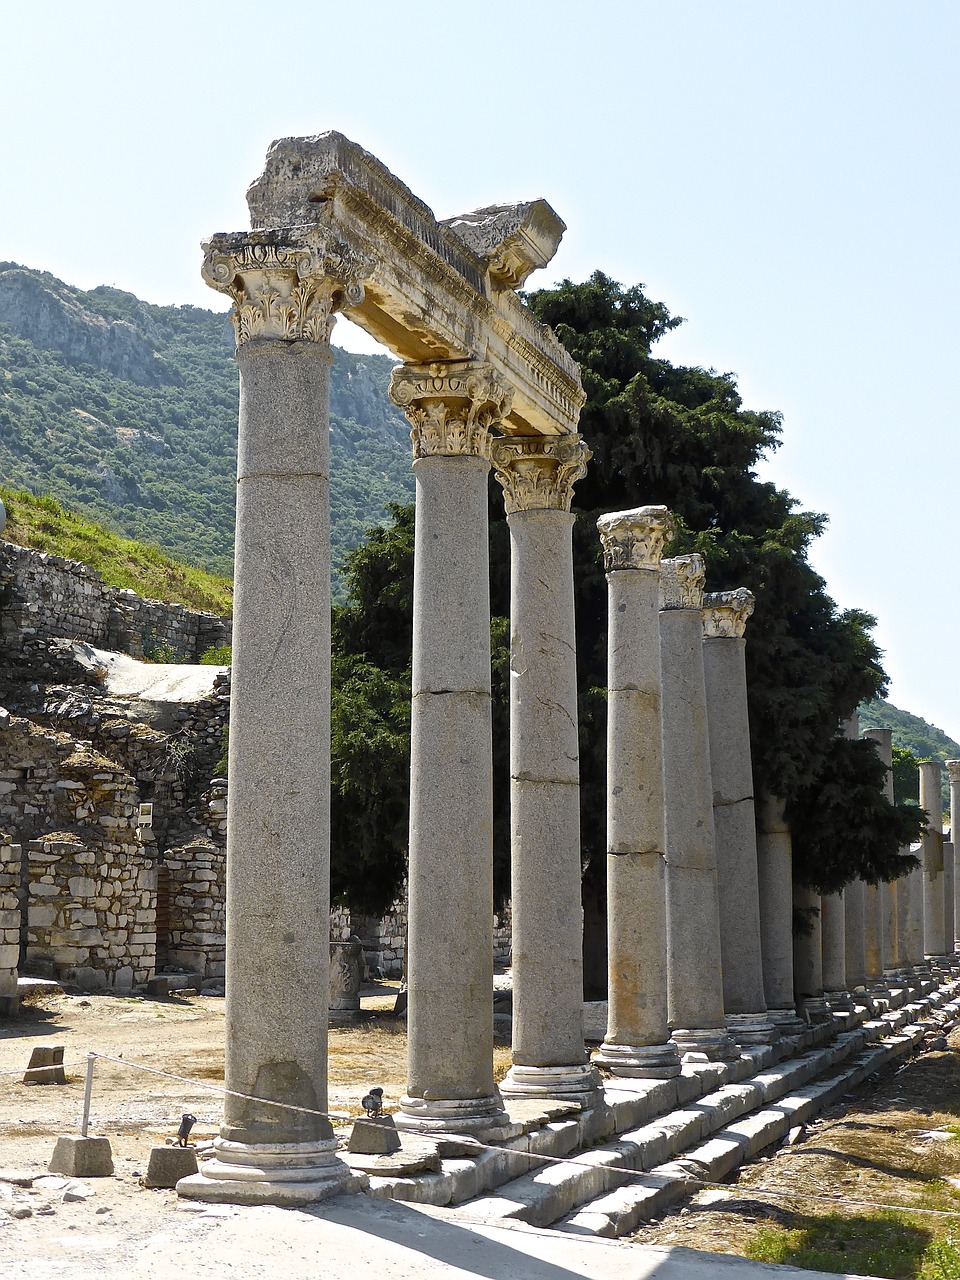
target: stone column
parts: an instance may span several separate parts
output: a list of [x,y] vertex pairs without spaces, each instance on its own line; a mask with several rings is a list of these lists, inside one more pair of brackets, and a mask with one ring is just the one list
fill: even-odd
[[585,474],[590,452],[578,435],[552,437],[503,437],[494,441],[490,458],[503,489],[511,542],[510,751],[512,880],[513,1064],[501,1087],[503,1095],[567,1098],[591,1107],[601,1096],[600,1072],[589,1062],[584,1040],[578,715],[571,506],[574,483]]
[[[885,942],[883,929],[885,917],[887,913],[884,901],[884,885],[864,882],[864,943],[866,982],[871,987],[883,987]],[[863,737],[875,741],[877,753],[887,768],[884,790],[888,800],[892,801],[892,730],[883,728],[872,728],[864,731]]]
[[226,1087],[244,1096],[227,1096],[215,1158],[203,1163],[202,1172],[178,1183],[179,1194],[202,1200],[303,1205],[358,1183],[336,1155],[337,1142],[327,1115],[327,1024],[329,937],[329,695],[330,691],[328,393],[333,314],[344,301],[358,302],[369,264],[342,244],[325,242],[323,229],[293,229],[216,236],[205,247],[204,277],[210,285],[232,296],[240,377],[236,559],[227,828]]
[[789,827],[785,819],[783,799],[761,792],[757,803],[757,836],[762,950],[764,969],[764,987],[768,1018],[786,1035],[798,1034],[806,1025],[797,1017],[794,1004],[792,843]]
[[393,375],[390,394],[411,421],[416,489],[412,695],[408,939],[408,1083],[397,1125],[426,1131],[475,1132],[504,1122],[505,1115],[493,1077],[493,936],[491,692],[487,493],[490,428],[509,412],[510,397],[489,366],[475,361],[398,366]]
[[[898,881],[878,885],[880,900],[880,917],[879,930],[882,937],[882,967],[885,975],[892,975],[900,968],[901,962],[899,953],[897,897],[898,893]],[[894,791],[892,765],[893,758],[892,730],[883,728],[866,729],[863,736],[876,742],[878,753],[886,768],[884,792],[888,802],[894,804]]]
[[928,813],[928,825],[922,836],[924,900],[924,954],[928,957],[943,957],[946,953],[945,923],[944,864],[942,821],[941,764],[938,760],[920,761],[920,807]]
[[698,554],[661,561],[660,616],[665,813],[668,1001],[672,1036],[684,1057],[694,1060],[732,1060],[740,1052],[725,1028],[720,940],[720,924],[702,638],[703,560]]
[[929,971],[924,954],[923,905],[924,889],[923,854],[922,843],[911,846],[909,852],[920,859],[921,864],[898,881],[898,894],[897,898],[898,914],[897,927],[901,968],[922,973]]
[[852,1006],[846,987],[845,946],[845,918],[843,894],[839,892],[820,896],[820,920],[822,951],[822,978],[825,998],[830,1007],[837,1010],[850,1010]]
[[793,892],[795,919],[793,938],[794,981],[797,1009],[802,1009],[807,1022],[821,1022],[829,1019],[829,1011],[824,996],[822,961],[822,937],[820,913],[820,895],[814,890],[802,885],[795,885]]
[[[946,761],[950,788],[950,819],[951,825],[950,830],[951,842],[956,859],[957,835],[960,830],[960,761]],[[956,942],[960,940],[960,903],[957,899],[960,894],[960,877],[956,876],[955,865],[954,861],[954,951],[956,947]]]
[[650,506],[603,516],[598,520],[608,586],[607,836],[608,956],[608,1027],[597,1061],[617,1076],[669,1078],[680,1073],[679,1049],[669,1038],[666,965],[667,943],[659,617],[659,568],[663,544],[673,536],[674,522],[665,507]]
[[735,591],[709,594],[703,597],[703,655],[719,898],[723,994],[727,1027],[741,1044],[774,1042],[780,1035],[766,1016],[761,945],[756,826],[745,663],[745,628],[754,608],[754,596],[745,587]]
[[[864,882],[858,879],[849,883],[843,891],[845,923],[845,964],[847,987],[851,992],[866,985]],[[860,736],[858,715],[855,711],[842,725],[842,731],[845,738],[857,740]]]

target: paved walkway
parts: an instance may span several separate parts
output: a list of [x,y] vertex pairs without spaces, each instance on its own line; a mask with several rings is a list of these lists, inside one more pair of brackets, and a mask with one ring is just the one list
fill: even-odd
[[65,1233],[46,1243],[43,1257],[10,1256],[0,1231],[0,1274],[8,1280],[166,1280],[315,1280],[320,1277],[342,1280],[560,1280],[814,1280],[826,1274],[756,1263],[726,1255],[710,1254],[682,1248],[655,1249],[617,1241],[574,1237],[526,1226],[506,1227],[442,1221],[423,1208],[386,1200],[341,1196],[308,1210],[203,1206],[187,1202],[165,1215],[162,1228],[134,1241],[112,1239],[106,1222],[102,1234]]

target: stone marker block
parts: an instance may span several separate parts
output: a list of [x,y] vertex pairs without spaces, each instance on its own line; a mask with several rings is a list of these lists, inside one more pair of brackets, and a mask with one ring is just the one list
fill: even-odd
[[195,1147],[164,1146],[151,1148],[147,1171],[141,1182],[145,1188],[174,1188],[180,1179],[198,1173],[198,1163]]
[[8,1017],[13,1018],[19,1013],[19,994],[12,994],[10,995],[0,995],[0,1017]]
[[65,1050],[65,1046],[38,1046],[32,1050],[27,1070],[23,1078],[23,1083],[28,1085],[67,1084],[62,1064]]
[[111,1177],[114,1172],[111,1147],[108,1139],[99,1137],[64,1136],[58,1138],[53,1155],[48,1166],[49,1172],[72,1177]]
[[378,1118],[358,1119],[355,1123],[348,1144],[348,1151],[352,1153],[382,1155],[393,1153],[401,1149],[401,1141],[392,1116],[383,1116]]

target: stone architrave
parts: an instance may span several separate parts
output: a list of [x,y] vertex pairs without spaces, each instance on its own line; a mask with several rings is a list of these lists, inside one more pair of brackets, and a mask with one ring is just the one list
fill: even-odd
[[719,904],[702,635],[704,561],[698,554],[661,560],[660,585],[660,616],[666,868],[668,1002],[671,1033],[685,1060],[733,1060],[740,1051],[727,1031],[724,1014]]
[[922,835],[924,902],[924,954],[928,957],[942,958],[947,952],[945,932],[945,883],[942,823],[941,762],[933,759],[920,762],[920,807],[927,812],[927,826]]
[[745,629],[755,605],[754,595],[744,587],[734,591],[706,594],[703,599],[703,654],[719,899],[724,1008],[729,1032],[742,1044],[774,1042],[780,1035],[766,1016],[761,945],[756,826],[745,663]]
[[674,535],[674,521],[665,507],[649,506],[602,516],[598,521],[608,585],[607,842],[608,1027],[596,1060],[616,1076],[670,1078],[680,1073],[680,1052],[668,1033],[667,942],[659,609],[659,567],[664,544]]
[[794,915],[793,950],[794,983],[797,1009],[801,1009],[808,1022],[825,1021],[830,1015],[824,996],[822,961],[821,898],[816,891],[801,885],[794,885],[793,895]]
[[798,1034],[806,1026],[796,1013],[794,999],[793,946],[793,890],[791,833],[785,817],[783,799],[760,791],[757,806],[757,836],[762,950],[764,967],[764,987],[768,1018],[786,1035]]
[[[957,834],[960,830],[960,761],[946,761],[950,790],[950,835],[956,858]],[[955,871],[954,879],[954,950],[960,938],[960,880]]]
[[180,1195],[210,1201],[301,1205],[358,1185],[347,1165],[337,1158],[337,1141],[326,1113],[329,934],[329,467],[328,463],[330,335],[336,312],[347,299],[358,301],[370,265],[363,255],[320,227],[216,235],[205,245],[204,278],[232,298],[240,378],[236,563],[227,834],[226,1043],[226,1102],[214,1158],[177,1185]]
[[396,1120],[399,1127],[429,1131],[474,1132],[506,1122],[493,1074],[493,931],[491,687],[487,508],[490,432],[510,411],[510,393],[487,364],[470,361],[397,366],[389,393],[411,422],[416,486],[412,694],[408,938],[408,1083]]
[[602,1096],[600,1072],[589,1061],[584,1039],[580,827],[579,745],[571,506],[574,483],[585,474],[590,452],[577,434],[552,438],[510,436],[494,440],[490,453],[495,474],[503,488],[511,548],[510,743],[512,880],[513,1065],[501,1085],[503,1095],[566,1098],[589,1108]]

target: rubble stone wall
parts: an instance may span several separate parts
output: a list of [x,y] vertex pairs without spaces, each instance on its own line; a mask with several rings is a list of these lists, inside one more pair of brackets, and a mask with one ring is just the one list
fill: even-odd
[[225,892],[225,849],[210,840],[195,840],[177,849],[168,850],[164,857],[168,888],[169,931],[165,958],[169,965],[200,973],[202,978],[224,978],[226,915]]
[[131,591],[105,585],[99,573],[84,564],[0,541],[0,638],[6,647],[16,649],[29,637],[62,638],[81,641],[143,659],[165,649],[171,650],[177,660],[195,660],[208,648],[230,643],[231,623],[212,614],[193,611],[181,605],[143,599]]
[[0,1001],[15,997],[17,993],[20,922],[20,913],[18,897],[21,874],[21,847],[7,835],[0,831]]

